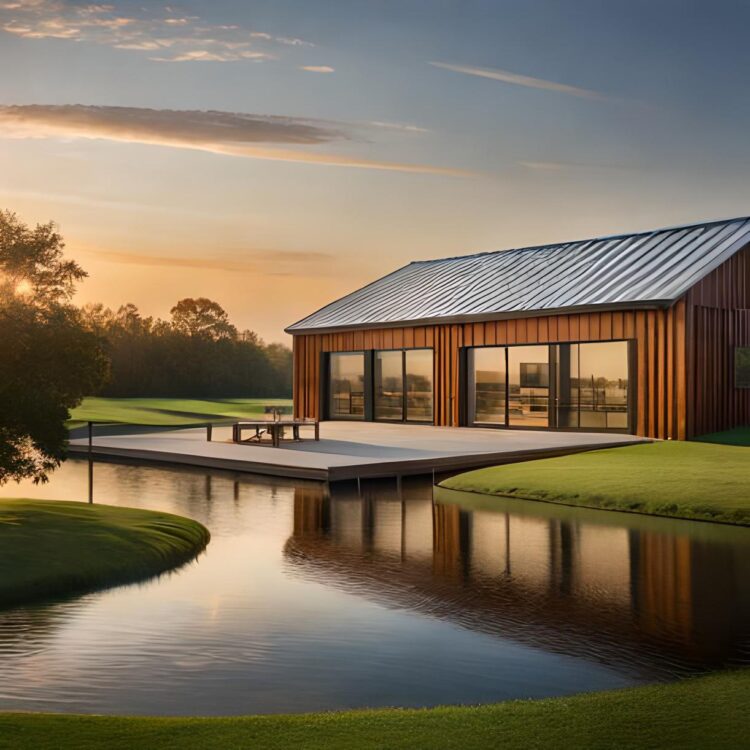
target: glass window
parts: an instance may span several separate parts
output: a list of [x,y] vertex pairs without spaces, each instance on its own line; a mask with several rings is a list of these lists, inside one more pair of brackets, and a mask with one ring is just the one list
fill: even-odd
[[736,347],[735,352],[735,388],[750,388],[750,347]]
[[364,419],[364,386],[365,382],[364,367],[364,353],[331,353],[330,358],[329,391],[329,415],[331,419]]
[[562,344],[556,347],[557,364],[556,401],[557,427],[565,429],[579,428],[579,392],[578,383],[579,377],[578,373],[579,367],[579,344]]
[[549,420],[549,346],[513,346],[508,348],[508,408],[509,424],[513,426],[540,427],[548,427]]
[[579,345],[579,381],[580,427],[598,429],[628,429],[628,344],[624,342],[587,343]]
[[405,350],[406,388],[406,395],[407,421],[433,422],[433,350]]
[[403,351],[375,351],[374,370],[374,411],[375,419],[390,420],[403,420]]
[[505,425],[506,397],[505,347],[486,347],[484,348],[474,348],[469,351],[468,371],[469,375],[469,422],[475,424],[490,424]]

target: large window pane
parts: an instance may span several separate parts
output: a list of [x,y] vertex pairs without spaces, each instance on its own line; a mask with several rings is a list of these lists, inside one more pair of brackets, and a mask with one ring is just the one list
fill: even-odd
[[508,400],[509,424],[515,426],[538,427],[547,427],[549,422],[548,418],[549,402],[549,346],[515,346],[508,348]]
[[557,427],[565,429],[574,429],[579,427],[579,344],[562,344],[556,347],[557,361],[557,388],[556,399]]
[[329,405],[330,419],[364,419],[364,355],[360,353],[337,353],[330,355],[329,394]]
[[487,347],[485,348],[474,348],[469,351],[469,422],[476,424],[494,424],[505,425],[506,397],[505,368],[505,347]]
[[628,429],[628,346],[627,342],[580,343],[579,372],[580,425],[581,429]]
[[379,351],[375,353],[374,368],[374,410],[376,419],[391,420],[403,420],[403,353],[399,351]]
[[405,352],[407,395],[406,393],[407,420],[433,422],[433,351],[426,350],[409,350]]

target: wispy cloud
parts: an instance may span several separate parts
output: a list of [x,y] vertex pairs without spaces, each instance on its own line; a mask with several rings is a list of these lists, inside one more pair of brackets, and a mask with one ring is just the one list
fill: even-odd
[[97,139],[196,150],[236,157],[355,168],[455,176],[468,176],[473,174],[465,170],[430,165],[383,161],[342,154],[310,150],[322,145],[351,142],[355,140],[344,124],[337,126],[329,122],[295,118],[212,111],[184,111],[137,108],[77,105],[0,105],[0,137],[31,138],[72,138]]
[[150,59],[160,62],[227,62],[247,60],[256,61],[271,59],[277,55],[273,50],[285,46],[313,46],[310,42],[294,37],[278,36],[239,25],[206,23],[199,16],[183,14],[168,6],[146,5],[133,12],[121,12],[115,4],[68,3],[61,0],[7,0],[0,3],[0,31],[25,39],[53,39],[92,43],[120,49],[146,53]]
[[120,264],[154,267],[180,268],[254,274],[261,274],[267,276],[308,276],[316,270],[322,270],[336,260],[330,253],[310,251],[243,250],[241,259],[230,257],[213,257],[207,258],[178,256],[162,256],[139,253],[107,252],[87,251],[88,254],[102,261]]
[[429,64],[435,67],[463,74],[480,77],[529,88],[541,89],[589,99],[605,100],[609,98],[599,92],[570,85],[518,74],[504,70],[432,61]]
[[536,172],[545,173],[597,172],[616,173],[625,173],[633,170],[635,168],[614,164],[603,164],[581,163],[549,161],[519,161],[518,164],[526,169]]
[[300,69],[307,72],[322,73],[332,73],[336,70],[332,67],[324,65],[307,65],[305,66],[300,66]]
[[409,133],[418,133],[422,134],[431,132],[429,129],[412,124],[406,123],[398,123],[382,121],[369,121],[367,124],[372,127],[389,130],[399,131]]

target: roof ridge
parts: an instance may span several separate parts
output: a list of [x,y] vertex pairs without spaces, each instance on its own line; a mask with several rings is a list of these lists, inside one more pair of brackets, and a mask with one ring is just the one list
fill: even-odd
[[507,253],[517,253],[562,247],[568,245],[577,245],[595,242],[647,236],[669,231],[685,230],[700,227],[708,228],[720,224],[725,224],[750,220],[750,215],[736,217],[661,227],[655,229],[620,233],[560,242],[545,243],[529,246],[483,251],[472,253],[428,259],[410,261],[408,265],[427,264]]

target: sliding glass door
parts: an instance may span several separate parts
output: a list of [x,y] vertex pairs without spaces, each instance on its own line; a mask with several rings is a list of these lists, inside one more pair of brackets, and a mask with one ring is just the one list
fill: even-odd
[[415,349],[413,350],[405,350],[406,404],[406,421],[433,422],[433,351],[428,349]]
[[329,370],[329,418],[334,419],[364,419],[365,409],[365,353],[332,353],[330,357]]
[[555,347],[558,361],[556,406],[558,427],[601,430],[626,430],[629,425],[629,364],[628,343],[624,341],[572,344],[562,344]]
[[374,419],[384,421],[400,421],[433,422],[433,353],[431,349],[412,349],[410,350],[387,350],[374,352],[373,387]]
[[506,347],[484,347],[470,349],[468,354],[469,392],[469,422],[475,424],[504,426],[506,422]]
[[376,420],[402,421],[404,416],[404,390],[403,353],[399,351],[376,351],[374,362],[374,415]]
[[535,427],[549,427],[549,345],[542,346],[518,346],[508,347],[508,423],[512,426]]
[[480,347],[468,349],[466,361],[466,422],[471,425],[486,426],[626,431],[630,424],[629,345],[627,341],[606,342]]

